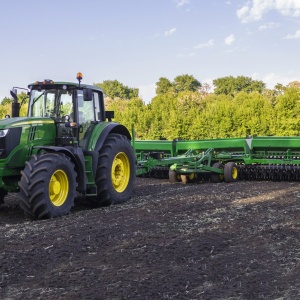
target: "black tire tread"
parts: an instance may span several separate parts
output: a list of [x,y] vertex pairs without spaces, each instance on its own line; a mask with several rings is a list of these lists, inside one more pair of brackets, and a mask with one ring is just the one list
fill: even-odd
[[[135,158],[134,153],[129,141],[126,136],[119,134],[109,134],[104,143],[103,146],[99,152],[98,163],[95,182],[97,186],[97,197],[93,197],[90,199],[92,204],[97,207],[102,206],[108,206],[114,204],[122,203],[130,199],[135,180]],[[131,176],[126,190],[118,195],[113,191],[110,174],[111,166],[112,153],[118,152],[125,151],[129,159]]]
[[[23,210],[26,216],[32,219],[40,219],[56,217],[68,214],[70,210],[74,205],[74,199],[75,197],[77,184],[76,179],[76,173],[74,169],[74,165],[68,156],[60,153],[45,153],[47,154],[33,155],[30,160],[26,162],[24,170],[21,173],[21,179],[18,184],[20,188],[19,196],[21,200],[20,202],[20,206]],[[69,180],[70,190],[69,188],[68,202],[61,207],[53,209],[51,207],[48,191],[48,189],[44,186],[48,184],[45,180],[45,178],[49,178],[49,170],[53,164],[54,161],[61,164],[64,164],[66,168],[71,169],[70,174],[73,174]]]
[[238,169],[237,168],[236,164],[233,162],[229,162],[225,164],[224,169],[224,176],[225,182],[229,183],[232,182],[237,181],[238,177],[237,175],[237,178],[233,178],[232,176],[232,172],[233,168],[234,168]]

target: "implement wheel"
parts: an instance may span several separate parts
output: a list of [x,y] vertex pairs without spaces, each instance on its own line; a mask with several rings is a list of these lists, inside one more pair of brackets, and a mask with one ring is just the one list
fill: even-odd
[[169,169],[169,181],[172,183],[180,182],[181,180],[181,176],[177,174],[174,170]]
[[103,145],[102,149],[99,152],[98,166],[95,180],[97,187],[97,196],[89,198],[94,206],[108,206],[112,204],[117,204],[122,203],[130,199],[134,185],[135,179],[135,158],[133,150],[128,139],[124,135],[116,134],[109,134]]
[[236,164],[233,162],[229,162],[225,164],[224,171],[224,176],[225,182],[229,183],[230,182],[234,182],[238,180],[238,170]]
[[43,219],[63,216],[68,214],[74,205],[74,199],[76,195],[76,173],[74,169],[74,166],[68,157],[65,154],[51,153],[39,155],[33,155],[30,161],[26,162],[26,165],[24,169],[21,173],[22,177],[19,183],[20,190],[19,195],[21,200],[20,205],[28,217],[35,219]]
[[180,175],[182,183],[185,184],[189,182],[191,182],[196,178],[195,173],[190,173],[188,174],[184,174]]
[[[211,181],[214,183],[219,183],[224,181],[224,175],[222,174],[216,173],[212,173],[211,176]],[[218,162],[217,162],[213,164],[212,167],[220,169],[224,169],[224,165],[222,163]]]

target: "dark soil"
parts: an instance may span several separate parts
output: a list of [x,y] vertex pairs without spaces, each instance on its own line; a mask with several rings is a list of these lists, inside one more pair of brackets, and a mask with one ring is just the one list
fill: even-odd
[[228,184],[224,183],[215,184],[209,183],[172,184],[164,180],[138,178],[132,199],[124,204],[98,209],[90,209],[83,198],[77,198],[75,207],[69,216],[43,221],[28,221],[19,207],[17,198],[11,194],[6,197],[5,203],[0,210],[0,299],[178,299],[300,299],[300,195],[299,182],[240,182]]

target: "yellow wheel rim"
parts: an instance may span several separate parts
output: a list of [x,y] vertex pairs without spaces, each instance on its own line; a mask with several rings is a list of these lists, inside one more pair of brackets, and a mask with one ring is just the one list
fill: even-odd
[[51,201],[53,205],[58,206],[59,206],[63,205],[67,198],[69,190],[69,184],[67,174],[62,170],[56,170],[51,177],[49,184],[49,196]]
[[238,171],[236,167],[233,167],[232,172],[232,177],[233,179],[237,179],[238,175]]
[[195,173],[190,173],[188,176],[189,180],[191,180],[195,179]]
[[130,165],[129,160],[127,156],[124,152],[119,152],[115,157],[113,161],[111,172],[112,183],[115,190],[116,191],[120,193],[124,191],[127,187],[129,182],[130,176]]

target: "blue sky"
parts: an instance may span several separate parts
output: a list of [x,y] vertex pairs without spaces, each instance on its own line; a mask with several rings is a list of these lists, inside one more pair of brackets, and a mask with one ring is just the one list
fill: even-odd
[[83,82],[90,84],[115,79],[130,87],[139,88],[142,99],[147,103],[155,94],[155,83],[163,76],[172,81],[176,76],[184,74],[192,75],[202,83],[211,83],[213,79],[225,76],[247,76],[264,81],[271,89],[278,82],[284,84],[294,80],[300,81],[300,0],[242,0],[238,1],[212,0],[67,0],[38,1],[0,0],[0,27],[1,47],[0,68],[1,72],[0,93],[0,100],[9,95],[9,90],[14,86],[26,87],[28,83],[44,79],[51,79],[59,81],[75,81],[77,71],[83,72]]

